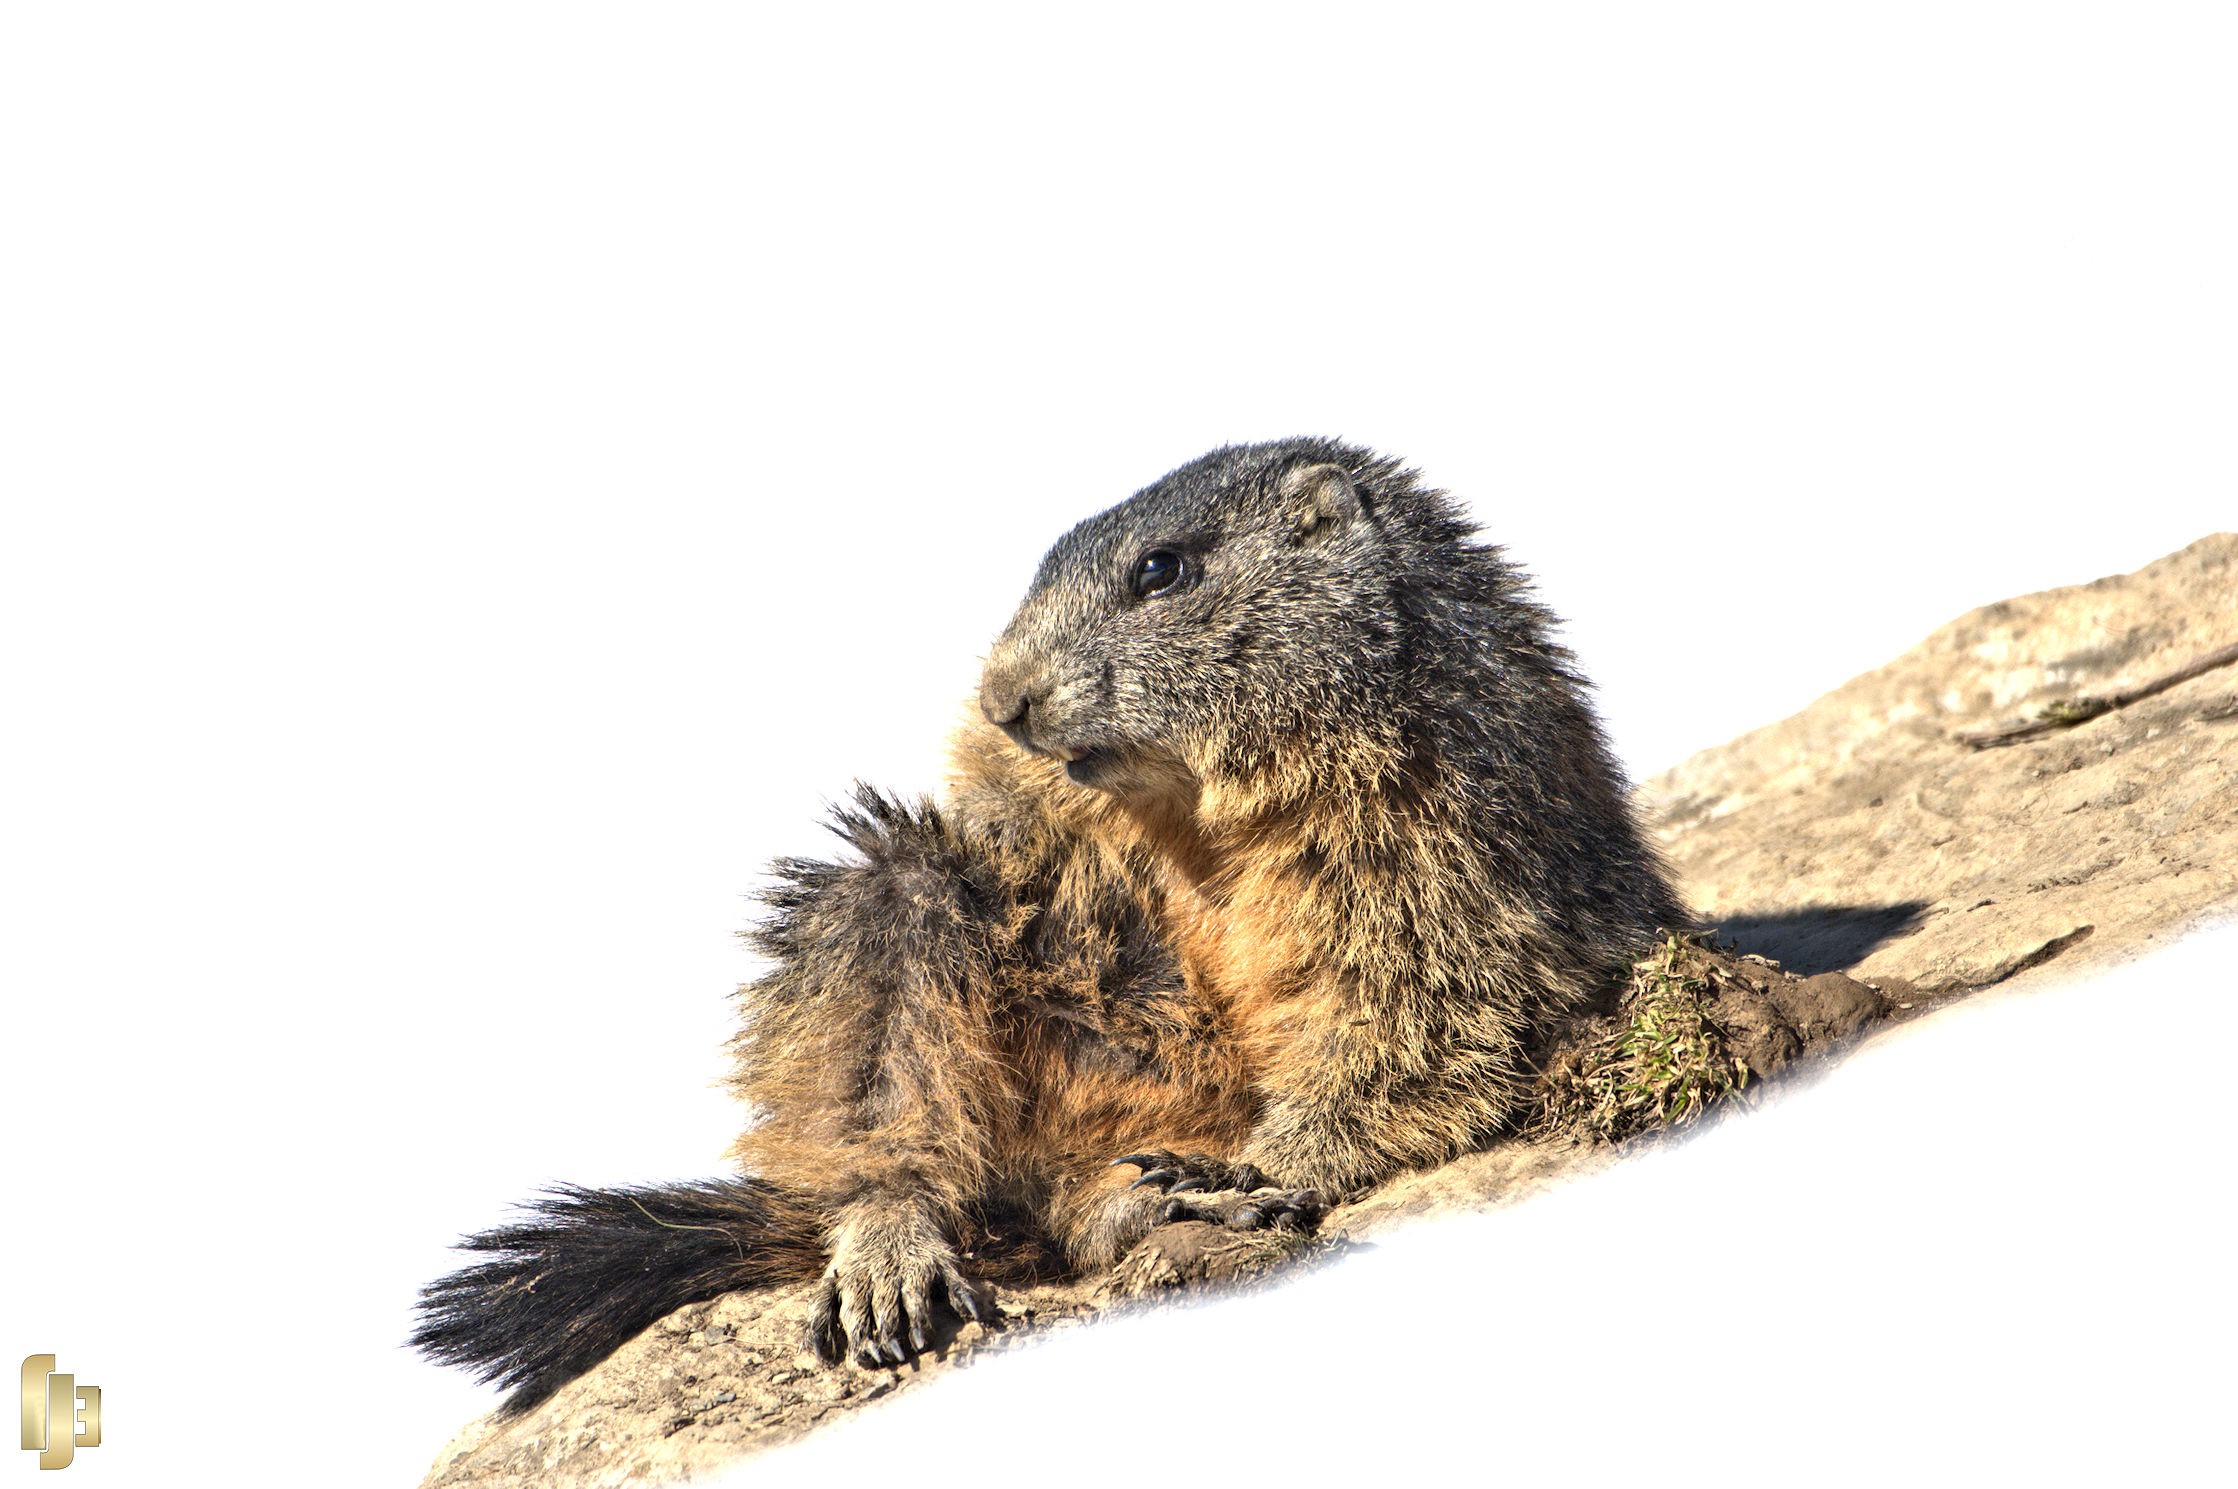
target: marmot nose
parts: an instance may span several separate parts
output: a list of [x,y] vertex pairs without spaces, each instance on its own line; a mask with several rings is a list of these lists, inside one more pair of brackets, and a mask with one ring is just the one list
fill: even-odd
[[1015,666],[1008,657],[999,653],[989,661],[983,674],[979,695],[982,712],[989,722],[1007,729],[1020,724],[1025,718],[1034,700],[1033,691],[1021,669]]

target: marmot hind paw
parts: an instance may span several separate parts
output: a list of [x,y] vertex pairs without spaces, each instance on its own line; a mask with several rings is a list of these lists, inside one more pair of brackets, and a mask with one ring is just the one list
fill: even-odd
[[828,1274],[822,1281],[807,1330],[807,1347],[825,1365],[835,1365],[850,1355],[862,1368],[875,1369],[902,1365],[913,1357],[927,1352],[942,1333],[943,1314],[959,1322],[990,1323],[996,1314],[986,1288],[952,1266],[943,1265],[932,1278],[915,1278],[898,1286],[872,1287],[867,1297]]
[[827,1366],[851,1355],[857,1364],[870,1369],[901,1365],[945,1338],[950,1320],[990,1324],[996,1318],[990,1289],[964,1272],[949,1242],[913,1208],[863,1206],[839,1228],[834,1254],[819,1287],[809,1321],[806,1345]]

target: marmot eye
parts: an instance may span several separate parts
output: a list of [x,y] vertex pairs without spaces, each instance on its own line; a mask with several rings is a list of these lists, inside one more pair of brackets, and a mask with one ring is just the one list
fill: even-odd
[[1170,549],[1157,549],[1145,553],[1137,562],[1131,581],[1134,593],[1139,597],[1150,597],[1171,589],[1182,579],[1185,565],[1182,555]]

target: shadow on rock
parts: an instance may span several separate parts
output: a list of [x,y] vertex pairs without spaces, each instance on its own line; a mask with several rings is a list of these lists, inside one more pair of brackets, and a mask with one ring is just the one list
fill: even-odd
[[1793,973],[1805,977],[1848,970],[1884,944],[1910,934],[1921,925],[1928,903],[1921,900],[1878,905],[1828,905],[1773,913],[1724,917],[1716,925],[1718,935],[1744,951],[1771,959]]

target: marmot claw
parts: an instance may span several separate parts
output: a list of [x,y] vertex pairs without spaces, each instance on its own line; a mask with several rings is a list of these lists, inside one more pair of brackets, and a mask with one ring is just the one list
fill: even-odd
[[1264,1190],[1254,1193],[1231,1192],[1169,1199],[1157,1214],[1157,1225],[1197,1220],[1241,1231],[1275,1229],[1309,1232],[1315,1230],[1330,1206],[1317,1189]]
[[827,1274],[820,1287],[807,1330],[807,1347],[823,1363],[830,1366],[851,1355],[858,1365],[872,1369],[901,1365],[932,1348],[939,1313],[944,1310],[960,1320],[986,1324],[991,1312],[980,1285],[951,1265],[941,1265],[935,1277],[887,1289],[867,1301],[838,1278]]
[[1129,1154],[1112,1161],[1111,1166],[1133,1165],[1143,1171],[1128,1187],[1154,1186],[1169,1194],[1199,1191],[1239,1190],[1245,1192],[1279,1186],[1255,1165],[1230,1163],[1201,1154],[1177,1155],[1167,1150]]
[[833,1257],[819,1287],[809,1321],[806,1346],[827,1366],[850,1356],[865,1369],[897,1366],[928,1350],[940,1335],[944,1316],[986,1324],[992,1312],[986,1287],[965,1273],[949,1242],[910,1208],[864,1208],[839,1230]]

